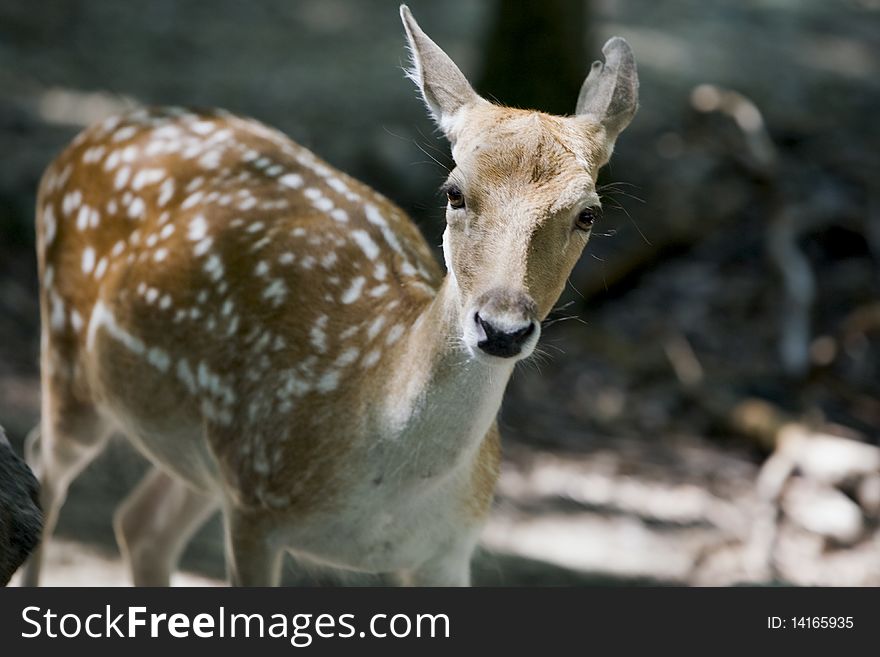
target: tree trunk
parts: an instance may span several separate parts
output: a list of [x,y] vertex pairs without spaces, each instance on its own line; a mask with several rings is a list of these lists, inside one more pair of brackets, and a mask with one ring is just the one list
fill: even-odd
[[548,0],[524,3],[514,0],[498,0],[490,25],[483,70],[477,89],[484,96],[509,106],[541,110],[552,114],[573,114],[578,93],[593,59],[599,58],[598,52],[590,59],[587,54],[588,30],[588,0]]

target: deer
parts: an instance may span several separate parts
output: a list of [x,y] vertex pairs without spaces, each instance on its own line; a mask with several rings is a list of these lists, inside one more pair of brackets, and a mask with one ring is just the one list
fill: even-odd
[[120,433],[153,465],[117,510],[113,521],[120,552],[137,586],[166,586],[193,532],[220,510],[230,585],[278,586],[283,555],[349,571],[383,574],[406,586],[469,586],[470,562],[491,507],[500,465],[500,438],[496,418],[515,364],[530,356],[601,211],[596,178],[638,107],[638,78],[633,51],[623,38],[611,38],[589,71],[570,117],[502,106],[480,97],[450,57],[422,30],[405,4],[399,9],[412,62],[408,72],[439,129],[448,140],[455,165],[444,184],[446,225],[442,241],[445,273],[415,223],[394,202],[323,161],[275,129],[220,109],[136,108],[89,126],[50,164],[39,184],[36,219],[41,319],[41,418],[27,440],[27,459],[40,478],[45,519],[42,543],[25,568],[23,584],[38,584],[43,553],[72,480],[101,452],[111,434]]

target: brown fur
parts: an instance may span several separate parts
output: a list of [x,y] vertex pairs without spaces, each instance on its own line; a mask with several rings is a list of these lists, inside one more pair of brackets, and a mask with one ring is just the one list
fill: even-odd
[[[467,584],[470,558],[498,476],[501,443],[494,420],[515,361],[534,350],[541,327],[590,235],[575,220],[581,210],[598,204],[595,177],[635,109],[638,85],[631,50],[620,38],[609,42],[607,68],[595,64],[578,102],[579,117],[563,117],[499,107],[478,97],[452,61],[424,34],[404,6],[401,13],[414,58],[412,76],[452,145],[456,167],[449,177],[466,202],[450,204],[444,236],[445,278],[418,230],[397,206],[268,127],[221,111],[137,110],[86,129],[51,165],[41,184],[38,200],[38,252],[41,279],[43,423],[30,442],[32,459],[42,466],[48,535],[68,484],[98,452],[109,430],[120,429],[164,472],[153,471],[123,505],[114,524],[137,583],[165,584],[186,540],[219,504],[225,515],[231,580],[251,584],[277,583],[282,549],[348,568],[396,571],[415,583]],[[25,580],[37,582],[39,554]]]
[[[48,192],[45,180],[39,197],[38,217],[51,205],[57,221],[56,237],[45,246],[43,222],[39,222],[41,277],[48,266],[53,267],[53,286],[40,289],[51,366],[44,369],[57,422],[63,423],[68,403],[107,405],[148,425],[162,419],[170,426],[199,410],[180,379],[158,372],[119,343],[97,334],[97,362],[85,348],[89,319],[96,300],[104,299],[120,325],[147,344],[165,350],[174,362],[183,356],[194,371],[199,361],[227,374],[242,398],[235,405],[233,422],[226,427],[207,421],[207,435],[220,468],[236,498],[243,506],[266,505],[256,497],[251,458],[242,458],[242,440],[256,442],[295,431],[295,438],[281,444],[280,467],[265,479],[265,494],[291,494],[290,506],[306,510],[329,502],[333,488],[333,467],[349,447],[345,441],[324,435],[323,420],[334,414],[338,398],[353,389],[376,393],[376,387],[368,384],[372,368],[354,367],[340,387],[324,395],[309,392],[306,404],[287,414],[276,411],[269,400],[256,422],[243,417],[250,397],[261,393],[279,370],[298,367],[306,356],[300,345],[308,344],[313,317],[303,310],[322,308],[324,295],[338,296],[344,282],[368,273],[369,264],[348,235],[354,229],[366,230],[377,245],[384,236],[359,213],[350,211],[347,224],[332,222],[308,204],[300,189],[281,192],[274,178],[240,158],[251,147],[304,178],[303,189],[313,186],[332,193],[315,173],[298,165],[290,154],[303,151],[280,136],[274,141],[216,113],[192,113],[181,119],[159,110],[121,120],[111,134],[130,126],[137,130],[131,138],[112,145],[118,150],[132,146],[144,152],[155,129],[208,120],[232,131],[237,146],[226,150],[217,174],[198,189],[223,192],[243,170],[253,177],[246,185],[260,202],[282,198],[290,205],[282,211],[240,211],[235,205],[181,208],[187,184],[200,175],[212,175],[171,155],[136,159],[129,180],[143,169],[163,168],[173,176],[176,191],[164,206],[158,207],[159,184],[143,188],[144,217],[136,222],[127,218],[121,191],[110,195],[119,166],[106,173],[101,163],[78,165],[87,149],[107,143],[109,135],[97,125],[57,158],[45,176],[49,181],[69,167],[73,171],[59,187]],[[368,326],[378,312],[396,302],[395,315],[371,342],[381,343],[396,316],[413,314],[431,298],[411,281],[437,287],[441,274],[422,237],[396,206],[349,177],[328,167],[332,174],[388,216],[406,255],[425,275],[401,271],[402,259],[383,254],[376,260],[386,265],[388,291],[377,300],[364,295],[347,309],[346,324]],[[203,213],[214,241],[210,253],[220,255],[229,290],[223,295],[202,265],[206,257],[194,257],[186,235],[189,221]],[[63,198],[73,190],[81,190],[83,204],[100,209],[100,228],[78,231],[75,217],[63,213]],[[327,271],[316,263],[309,271],[275,264],[284,251],[320,258],[323,249],[303,244],[316,237],[338,258]],[[285,303],[275,307],[260,297],[266,283],[254,273],[255,262],[269,261],[289,291]],[[259,368],[255,347],[266,332],[283,337],[284,345],[271,351],[271,367],[257,381],[247,380],[248,368]],[[334,338],[346,328],[332,316],[325,330],[329,344],[314,366],[318,371],[339,355],[348,342]],[[82,251],[94,247],[96,263],[108,257],[107,271],[99,282],[81,269]],[[59,330],[51,328],[49,294],[56,294],[65,307],[65,325]],[[142,283],[172,297],[172,305],[163,309],[136,292]],[[229,324],[219,313],[223,298],[232,299],[240,322],[232,335],[226,335]],[[148,248],[147,237],[161,233],[161,216],[170,210],[174,233]],[[226,228],[237,217],[245,217],[248,226],[260,220],[267,228],[254,233]],[[175,312],[180,309],[199,308],[199,320],[174,322]],[[69,317],[74,310],[83,318],[80,330],[74,330]],[[110,255],[115,242],[128,242],[121,256]],[[266,235],[272,240],[254,255],[253,245]],[[106,212],[107,201],[118,198],[116,214]],[[159,248],[167,249],[168,255],[158,264],[154,256]],[[307,230],[302,240],[290,235],[297,226]],[[322,277],[296,278],[317,269]],[[340,278],[337,286],[326,282],[330,274]],[[205,330],[205,322],[213,318],[216,330]],[[195,299],[201,291],[209,293],[203,304]],[[133,232],[139,236],[138,246],[131,246]],[[364,357],[370,344],[364,344],[358,361]]]

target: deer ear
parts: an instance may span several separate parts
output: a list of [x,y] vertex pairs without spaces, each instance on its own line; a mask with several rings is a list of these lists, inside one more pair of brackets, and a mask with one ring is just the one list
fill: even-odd
[[602,50],[606,62],[597,61],[593,63],[589,74],[582,86],[577,103],[576,114],[600,124],[605,128],[606,138],[606,153],[610,156],[616,138],[629,124],[638,109],[638,90],[639,84],[636,64],[633,52],[627,41],[620,37],[613,37],[607,41]]
[[401,5],[400,14],[405,30],[411,57],[411,66],[406,75],[416,83],[431,114],[439,126],[450,139],[457,112],[463,107],[473,102],[479,98],[460,70],[444,51],[422,31],[406,5]]

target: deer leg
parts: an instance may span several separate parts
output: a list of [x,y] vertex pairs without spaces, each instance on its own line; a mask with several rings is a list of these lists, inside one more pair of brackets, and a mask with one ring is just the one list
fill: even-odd
[[234,586],[277,586],[280,582],[283,551],[269,539],[269,527],[252,516],[231,508],[224,515],[226,534],[226,552],[227,568],[230,584]]
[[26,460],[41,482],[40,500],[44,517],[41,543],[32,554],[25,567],[22,580],[23,586],[38,586],[45,546],[53,532],[70,484],[102,450],[109,435],[109,428],[91,405],[77,403],[58,409],[55,414],[44,413],[44,421],[29,433],[26,444]]
[[437,553],[414,569],[397,573],[397,579],[403,586],[434,587],[463,587],[470,586],[470,564],[476,541],[475,536],[469,536],[446,545],[447,549]]
[[154,467],[117,509],[114,519],[114,528],[120,550],[130,569],[134,586],[168,586],[173,572],[185,547],[194,534],[217,509],[216,501],[195,491],[180,480]]

